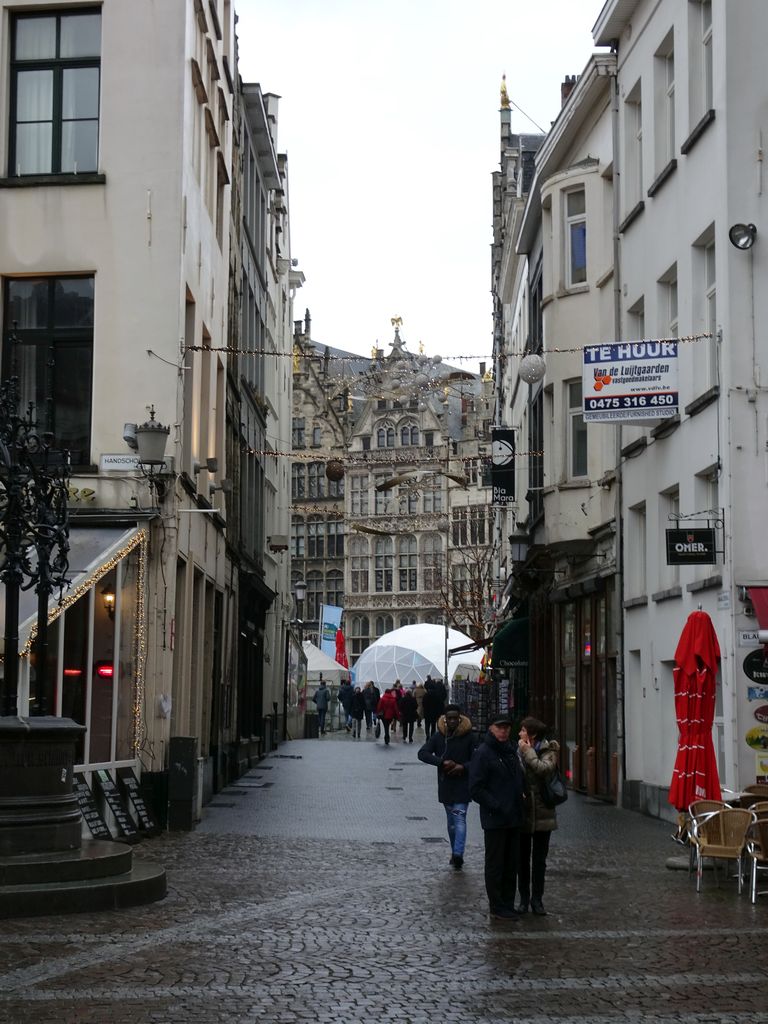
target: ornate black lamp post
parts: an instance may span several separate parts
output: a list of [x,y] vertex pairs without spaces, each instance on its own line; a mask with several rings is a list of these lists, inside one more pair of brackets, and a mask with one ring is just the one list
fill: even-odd
[[53,433],[38,431],[30,405],[23,416],[19,412],[19,380],[13,377],[0,386],[0,581],[4,582],[6,595],[4,669],[0,692],[0,714],[8,716],[23,711],[16,708],[18,677],[18,629],[20,592],[34,587],[38,597],[34,684],[29,710],[32,714],[43,715],[53,710],[48,681],[48,603],[52,593],[63,588],[67,582],[69,539],[67,503],[69,475],[69,454],[53,449]]

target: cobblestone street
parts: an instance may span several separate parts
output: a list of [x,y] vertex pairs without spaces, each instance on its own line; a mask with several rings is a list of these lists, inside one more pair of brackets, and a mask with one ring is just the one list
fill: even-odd
[[415,759],[422,732],[411,746],[340,737],[289,742],[214,800],[194,834],[171,834],[143,843],[135,855],[167,866],[170,893],[162,903],[116,913],[28,919],[0,923],[0,1022],[50,1024],[204,1024],[208,1022],[397,1021],[410,1024],[514,1021],[601,1022],[768,1022],[768,897],[753,907],[730,881],[718,887],[709,871],[700,896],[685,871],[669,871],[664,862],[681,851],[670,840],[672,826],[574,795],[560,811],[560,827],[553,839],[545,900],[550,915],[506,923],[489,920],[483,884],[481,832],[476,808],[471,808],[465,871],[451,871],[443,808],[436,802],[435,771]]

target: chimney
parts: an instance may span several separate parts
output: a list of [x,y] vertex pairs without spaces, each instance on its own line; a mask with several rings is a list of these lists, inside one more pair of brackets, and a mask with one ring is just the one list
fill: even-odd
[[564,80],[561,84],[561,107],[564,106],[577,83],[578,77],[575,75],[566,75]]
[[486,364],[484,361],[479,363],[479,372],[481,377],[485,377],[486,368]]
[[301,320],[295,320],[294,323],[294,333],[295,337],[300,338],[302,334],[302,330],[303,324]]

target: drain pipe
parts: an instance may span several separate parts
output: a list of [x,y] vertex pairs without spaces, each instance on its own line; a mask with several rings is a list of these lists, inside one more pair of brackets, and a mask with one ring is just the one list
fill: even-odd
[[[620,808],[623,804],[624,777],[626,768],[625,719],[624,629],[623,614],[624,558],[622,446],[622,424],[618,422],[615,429],[615,474],[616,486],[615,509],[615,589],[614,596],[616,648],[616,803]],[[611,74],[611,105],[613,168],[612,214],[613,254],[613,297],[614,333],[616,344],[622,340],[621,254],[619,229],[620,219],[620,153],[618,64]],[[617,43],[611,48],[618,59]]]

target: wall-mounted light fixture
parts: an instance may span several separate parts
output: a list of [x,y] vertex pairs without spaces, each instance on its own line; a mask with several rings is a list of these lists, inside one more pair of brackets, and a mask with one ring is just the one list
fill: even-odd
[[523,533],[516,533],[509,536],[509,543],[510,559],[513,564],[525,563],[530,545],[530,541],[528,535]]
[[104,607],[110,619],[114,621],[116,602],[116,594],[114,588],[108,584],[101,589],[101,595]]
[[755,224],[751,223],[737,223],[732,226],[729,231],[729,238],[732,244],[738,249],[744,251],[751,249],[755,241],[757,230]]
[[139,460],[139,469],[147,479],[151,488],[156,494],[159,502],[163,502],[165,495],[165,482],[160,479],[160,475],[165,459],[165,448],[170,428],[155,420],[155,411],[153,405],[149,407],[150,419],[136,427],[135,436]]
[[219,484],[213,483],[209,485],[209,496],[213,496],[216,491],[220,491],[226,494],[232,493],[233,489],[233,484],[232,480],[226,478],[221,480]]

